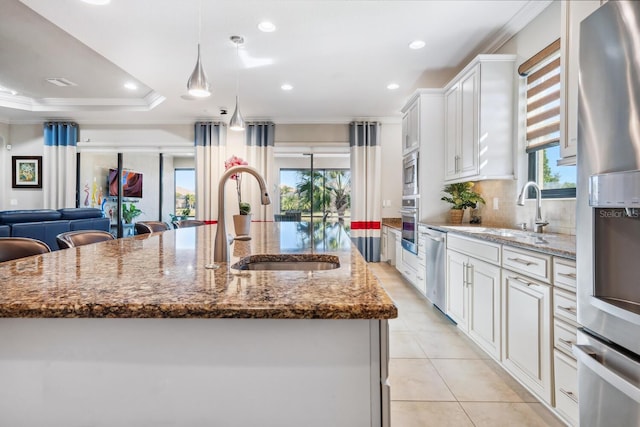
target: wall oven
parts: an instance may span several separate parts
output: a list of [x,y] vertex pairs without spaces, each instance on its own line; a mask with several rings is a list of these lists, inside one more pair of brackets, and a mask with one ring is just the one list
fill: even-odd
[[413,197],[411,198],[404,198],[402,202],[403,206],[400,211],[402,223],[401,236],[402,238],[401,243],[403,248],[414,254],[418,254],[418,201],[419,201],[418,197]]
[[415,197],[419,194],[418,181],[418,162],[419,156],[418,152],[414,152],[404,157],[403,162],[403,197]]
[[578,179],[576,204],[577,318],[581,326],[573,352],[578,361],[578,385],[580,420],[581,427],[640,426],[640,264],[637,257],[640,252],[640,134],[638,130],[640,94],[639,68],[637,58],[637,36],[640,32],[640,2],[609,1],[581,22],[580,29],[578,127]]

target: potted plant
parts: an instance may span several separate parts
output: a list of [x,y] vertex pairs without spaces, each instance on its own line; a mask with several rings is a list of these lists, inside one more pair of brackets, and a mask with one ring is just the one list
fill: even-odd
[[127,209],[127,204],[125,203],[122,208],[122,217],[126,224],[131,224],[133,219],[142,214],[142,211],[136,207],[133,203],[130,203],[128,208]]
[[470,207],[472,208],[476,207],[477,203],[485,203],[485,202],[481,195],[473,190],[474,182],[463,182],[459,183],[449,184],[444,187],[443,192],[447,194],[440,199],[451,204],[450,217],[451,223],[460,224],[466,208]]
[[[231,176],[230,178],[236,182],[236,190],[238,197],[238,202],[239,214],[233,216],[234,225],[236,236],[249,236],[251,219],[251,204],[242,201],[241,182],[242,174],[238,173]],[[249,165],[246,161],[234,155],[225,161],[225,170],[238,165]]]

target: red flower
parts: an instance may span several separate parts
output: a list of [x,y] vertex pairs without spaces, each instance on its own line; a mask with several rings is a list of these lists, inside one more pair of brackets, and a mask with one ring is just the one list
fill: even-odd
[[[225,161],[225,170],[227,170],[232,167],[234,166],[243,165],[248,165],[248,163],[244,160],[234,155],[233,154],[230,158]],[[230,178],[234,180],[238,180],[239,178],[238,174],[233,174]]]

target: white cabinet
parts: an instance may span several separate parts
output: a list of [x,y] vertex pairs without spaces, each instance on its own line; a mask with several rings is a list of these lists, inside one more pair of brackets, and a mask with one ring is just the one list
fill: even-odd
[[406,249],[402,248],[402,269],[398,269],[401,273],[411,284],[415,286],[417,270],[418,260],[416,255]]
[[500,267],[467,255],[467,253],[482,256],[486,259],[486,255],[495,252],[499,253],[499,245],[456,236],[449,236],[447,255],[447,314],[457,323],[459,328],[470,336],[483,350],[496,359],[500,361],[501,341],[501,271]]
[[572,353],[572,345],[577,342],[577,329],[578,325],[576,315],[576,268],[575,261],[561,258],[553,257],[553,275],[554,279],[553,300],[554,364],[555,408],[559,415],[567,421],[571,426],[579,426],[579,419],[576,360]]
[[574,1],[562,0],[561,5],[561,59],[562,63],[561,72],[560,148],[561,158],[558,163],[564,165],[576,165],[577,143],[578,93],[578,80],[579,64],[578,60],[579,48],[579,33],[581,21],[597,9],[601,4],[600,0],[588,0]]
[[551,286],[525,276],[520,273],[504,269],[503,274],[503,305],[502,309],[503,319],[503,365],[510,373],[524,384],[540,398],[549,404],[552,404],[552,393],[551,312]]
[[426,256],[425,252],[427,236],[423,230],[427,227],[420,225],[418,227],[419,234],[418,235],[418,246],[417,263],[416,276],[414,285],[418,290],[422,294],[426,296]]
[[[440,200],[444,174],[443,158],[444,154],[444,89],[418,89],[407,101],[402,109],[403,121],[402,150],[405,154],[419,148],[418,167],[418,183],[420,198],[419,212],[421,218],[435,218],[444,217],[447,211],[447,206],[442,203],[434,203],[433,200]],[[414,141],[418,139],[417,147]]]
[[419,99],[416,99],[408,108],[404,113],[402,121],[402,126],[403,156],[419,148],[420,142],[420,104]]
[[381,234],[380,257],[380,262],[386,262],[389,260],[388,251],[388,246],[389,238],[388,227],[383,225],[382,228]]
[[515,57],[511,55],[480,55],[445,87],[445,182],[454,182],[489,179],[512,179],[514,175],[513,165],[514,115],[514,83]]
[[401,232],[398,230],[393,230],[392,232],[395,236],[394,240],[395,244],[394,243],[395,255],[395,265],[397,270],[402,273],[403,269],[403,250],[401,242]]

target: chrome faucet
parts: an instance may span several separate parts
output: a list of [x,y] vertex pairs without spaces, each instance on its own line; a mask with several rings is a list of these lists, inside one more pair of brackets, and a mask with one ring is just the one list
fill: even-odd
[[534,231],[537,233],[542,233],[544,225],[545,226],[549,224],[542,219],[541,212],[541,192],[540,188],[536,182],[529,181],[522,188],[517,200],[517,205],[524,206],[525,202],[526,193],[529,187],[533,187],[536,192],[536,217],[534,223]]
[[254,176],[258,182],[261,193],[261,204],[266,205],[270,204],[270,200],[265,181],[256,169],[252,167],[243,165],[228,168],[220,178],[218,190],[218,217],[214,250],[214,262],[229,262],[229,242],[227,237],[225,219],[225,209],[224,186],[229,177],[242,172],[246,172]]

